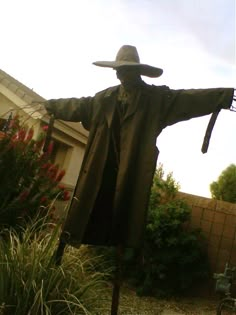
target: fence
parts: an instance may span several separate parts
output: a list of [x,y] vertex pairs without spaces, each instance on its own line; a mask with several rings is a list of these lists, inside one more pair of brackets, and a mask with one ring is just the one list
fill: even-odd
[[191,218],[191,226],[195,228],[200,227],[207,239],[209,260],[212,272],[223,272],[226,263],[228,263],[236,266],[236,204],[206,198],[179,192],[178,198],[184,199],[191,208],[192,209]]

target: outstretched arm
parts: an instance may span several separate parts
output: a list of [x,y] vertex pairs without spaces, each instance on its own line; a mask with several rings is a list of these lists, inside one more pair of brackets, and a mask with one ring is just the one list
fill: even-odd
[[168,98],[166,112],[166,125],[171,125],[180,121],[187,120],[196,117],[207,115],[223,108],[228,110],[232,105],[234,97],[234,88],[212,88],[210,89],[199,89],[177,90],[168,90]]
[[49,100],[44,103],[45,108],[49,114],[53,114],[55,119],[59,119],[67,121],[80,122],[83,124],[84,128],[89,129],[90,129],[90,125],[92,117],[93,111],[93,98],[91,97],[83,97],[81,98],[56,99],[53,99]]

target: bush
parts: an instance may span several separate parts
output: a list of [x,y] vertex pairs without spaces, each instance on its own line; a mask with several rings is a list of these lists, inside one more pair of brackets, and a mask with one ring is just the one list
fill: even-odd
[[173,178],[171,172],[164,181],[164,174],[162,164],[157,170],[154,177],[150,200],[150,204],[146,229],[146,234],[143,248],[141,253],[131,249],[127,251],[125,258],[125,272],[129,279],[137,288],[137,292],[142,295],[156,295],[185,294],[198,283],[207,277],[208,273],[208,268],[205,241],[199,229],[189,229],[189,221],[191,213],[190,209],[184,201],[175,199],[179,186]]
[[210,189],[212,198],[215,199],[221,200],[233,203],[236,203],[236,193],[235,189],[236,181],[236,165],[234,164],[230,164],[227,168],[223,170],[217,180],[218,181],[213,181],[210,185]]
[[[51,164],[51,158],[52,142],[49,146],[46,152],[42,152],[46,133],[47,126],[44,126],[37,139],[33,138],[34,134],[34,130],[21,123],[19,117],[15,116],[14,118],[9,120],[6,132],[1,132],[0,147],[0,229],[4,226],[10,226],[14,227],[19,224],[23,224],[23,222],[38,216],[39,211],[44,217],[47,211],[47,208],[54,198],[60,198],[66,200],[70,197],[65,188],[60,186],[60,182],[65,174],[65,170],[60,170],[57,165]],[[52,209],[50,207],[52,216]]]
[[66,249],[62,263],[59,267],[55,266],[53,258],[52,258],[56,248],[60,231],[59,225],[49,224],[47,218],[41,218],[25,228],[21,234],[21,239],[13,229],[9,229],[2,231],[0,241],[0,314],[5,315],[23,315],[30,314],[34,315],[87,314],[103,313],[101,302],[105,300],[103,293],[105,291],[104,280],[104,274],[95,271],[96,265],[100,261],[95,257],[92,258],[88,255],[86,247],[82,247],[78,250],[70,247]]

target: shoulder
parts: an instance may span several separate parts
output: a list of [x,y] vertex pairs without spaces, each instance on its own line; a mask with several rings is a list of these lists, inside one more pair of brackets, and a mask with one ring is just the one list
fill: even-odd
[[150,85],[145,82],[143,82],[143,90],[149,92],[155,93],[156,92],[164,91],[168,91],[171,89],[168,86],[164,85]]
[[158,85],[160,86],[155,85],[151,85],[145,84],[144,89],[145,92],[144,93],[149,95],[150,97],[155,99],[158,98],[168,96],[170,92],[171,91],[169,87],[165,85]]
[[152,91],[157,92],[163,91],[164,92],[171,90],[170,89],[168,86],[164,85],[157,86],[155,85],[151,85],[151,87]]
[[96,93],[95,96],[96,99],[100,99],[102,98],[111,96],[112,94],[118,91],[120,85],[115,85],[117,86],[113,86],[105,89]]

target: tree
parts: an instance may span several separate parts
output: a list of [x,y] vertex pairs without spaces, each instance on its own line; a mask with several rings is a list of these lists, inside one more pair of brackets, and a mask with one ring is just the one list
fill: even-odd
[[217,181],[212,182],[210,185],[210,191],[213,199],[215,199],[236,203],[236,166],[235,164],[231,164],[224,170],[222,172],[218,178]]

